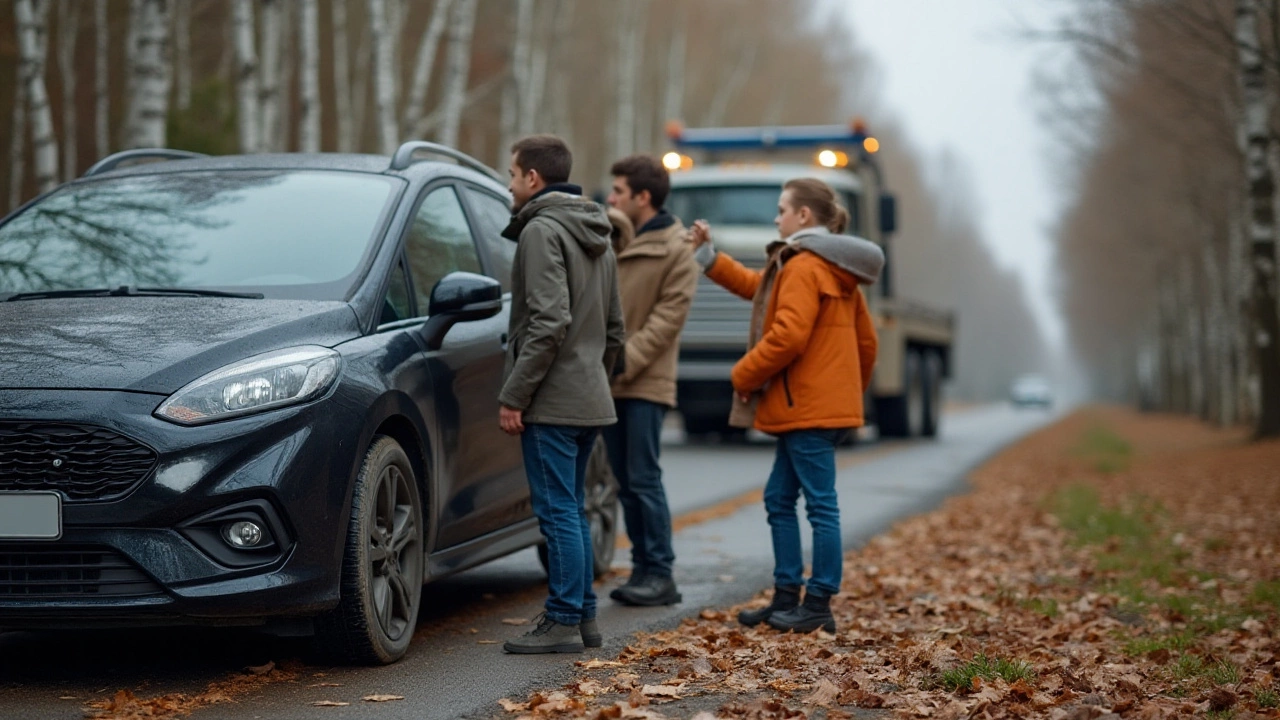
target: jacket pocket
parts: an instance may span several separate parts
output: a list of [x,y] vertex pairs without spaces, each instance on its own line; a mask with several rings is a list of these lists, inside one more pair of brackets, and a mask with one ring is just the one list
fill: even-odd
[[789,368],[783,369],[783,383],[784,391],[788,407],[794,408],[794,404],[789,381]]

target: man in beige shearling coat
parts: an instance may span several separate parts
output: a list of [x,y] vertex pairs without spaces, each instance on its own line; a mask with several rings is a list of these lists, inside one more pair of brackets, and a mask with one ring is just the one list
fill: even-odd
[[673,556],[671,519],[659,464],[660,436],[665,412],[675,406],[679,338],[695,293],[699,271],[680,221],[662,208],[671,188],[668,172],[655,157],[634,154],[615,163],[611,169],[613,181],[608,203],[636,228],[634,237],[623,231],[616,243],[619,285],[627,334],[625,345],[625,371],[611,385],[619,423],[603,430],[613,471],[619,482],[625,525],[632,547],[632,574],[627,583],[611,592],[611,598],[628,605],[651,606],[678,603],[682,599],[672,577]]

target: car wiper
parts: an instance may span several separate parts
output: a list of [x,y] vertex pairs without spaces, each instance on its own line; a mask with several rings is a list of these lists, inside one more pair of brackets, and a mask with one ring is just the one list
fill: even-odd
[[12,294],[5,298],[6,301],[84,297],[131,296],[159,296],[163,295],[261,299],[265,297],[262,293],[247,293],[195,288],[168,287],[121,286],[114,289],[106,288],[58,290],[25,292]]

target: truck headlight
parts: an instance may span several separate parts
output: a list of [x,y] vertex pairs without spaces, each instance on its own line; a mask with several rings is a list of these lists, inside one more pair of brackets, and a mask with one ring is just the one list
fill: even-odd
[[341,356],[331,349],[315,346],[304,346],[265,353],[226,366],[197,379],[179,390],[163,402],[154,413],[160,418],[183,425],[195,425],[242,416],[306,402],[317,398],[329,389],[339,374]]

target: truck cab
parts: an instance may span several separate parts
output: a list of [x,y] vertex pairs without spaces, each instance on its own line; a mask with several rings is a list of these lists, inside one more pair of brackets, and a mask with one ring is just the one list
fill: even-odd
[[[950,312],[894,297],[891,282],[892,258],[888,239],[896,228],[896,202],[883,186],[883,176],[873,157],[880,145],[860,124],[779,128],[706,128],[691,130],[672,124],[667,131],[677,149],[663,157],[673,180],[667,207],[687,224],[702,218],[712,224],[715,246],[751,268],[764,267],[767,245],[779,237],[774,225],[778,196],[787,180],[808,176],[827,182],[851,214],[849,233],[876,241],[885,251],[887,262],[881,284],[864,289],[880,341],[876,368],[868,392],[868,420],[884,437],[934,436],[939,428],[942,383],[950,375],[954,317]],[[752,306],[702,276],[681,340],[678,376],[678,403],[689,435],[732,434],[728,421],[732,392],[729,372],[745,351]]]

